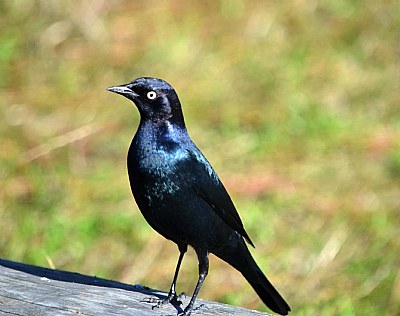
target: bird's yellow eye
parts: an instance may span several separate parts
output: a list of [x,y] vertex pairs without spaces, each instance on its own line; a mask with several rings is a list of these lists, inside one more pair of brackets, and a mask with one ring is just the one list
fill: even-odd
[[147,98],[151,100],[153,100],[157,97],[157,93],[154,91],[149,91],[147,94]]

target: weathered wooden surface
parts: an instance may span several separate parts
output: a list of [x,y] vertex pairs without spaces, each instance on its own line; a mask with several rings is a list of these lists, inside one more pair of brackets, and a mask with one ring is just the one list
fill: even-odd
[[[122,315],[132,316],[169,315],[176,315],[182,308],[169,304],[157,309],[151,310],[153,305],[142,301],[149,297],[160,298],[165,297],[166,293],[154,290],[137,285],[130,285],[113,281],[70,272],[48,269],[0,259],[0,315],[38,316],[51,315],[91,315],[95,316]],[[244,309],[214,302],[197,299],[195,306],[204,305],[198,310],[192,313],[193,316],[200,315],[237,315],[252,316],[269,314]],[[185,307],[190,297],[181,299]]]

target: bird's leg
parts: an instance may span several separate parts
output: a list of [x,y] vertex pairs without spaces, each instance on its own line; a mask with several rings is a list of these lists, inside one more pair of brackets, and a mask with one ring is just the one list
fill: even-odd
[[208,251],[204,249],[198,250],[200,249],[196,249],[197,257],[198,255],[199,267],[199,276],[197,284],[192,297],[189,303],[184,310],[184,312],[180,314],[177,315],[179,316],[188,316],[191,314],[196,298],[205,279],[208,273],[209,266]]
[[[168,294],[167,298],[160,300],[154,300],[150,302],[157,302],[157,304],[152,308],[158,308],[175,300],[178,304],[179,303],[178,301],[181,295],[177,295],[176,292],[176,285],[179,272],[182,261],[185,253],[186,253],[187,249],[187,245],[178,245],[178,246],[180,253],[175,271],[172,284]],[[146,301],[149,302],[151,301]]]
[[173,280],[168,296],[169,303],[173,298],[178,298],[180,297],[176,295],[176,285],[179,272],[182,261],[185,253],[186,253],[187,249],[187,245],[183,245],[185,246],[177,246],[179,247],[180,255],[178,259],[177,265],[175,271]]

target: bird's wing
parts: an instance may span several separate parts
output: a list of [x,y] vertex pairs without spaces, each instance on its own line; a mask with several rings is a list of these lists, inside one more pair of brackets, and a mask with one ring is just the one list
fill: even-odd
[[189,172],[195,176],[194,181],[194,185],[196,193],[213,208],[216,213],[233,229],[245,238],[248,243],[254,247],[255,247],[253,243],[244,228],[243,224],[237,211],[227,191],[207,160],[198,150],[190,150],[189,155],[192,162],[190,165],[193,169]]

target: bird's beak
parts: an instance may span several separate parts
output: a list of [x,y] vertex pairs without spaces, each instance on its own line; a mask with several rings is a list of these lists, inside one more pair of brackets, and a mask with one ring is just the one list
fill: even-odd
[[126,97],[134,97],[139,95],[133,91],[129,86],[129,83],[128,85],[124,85],[114,86],[107,88],[106,90],[122,95]]

